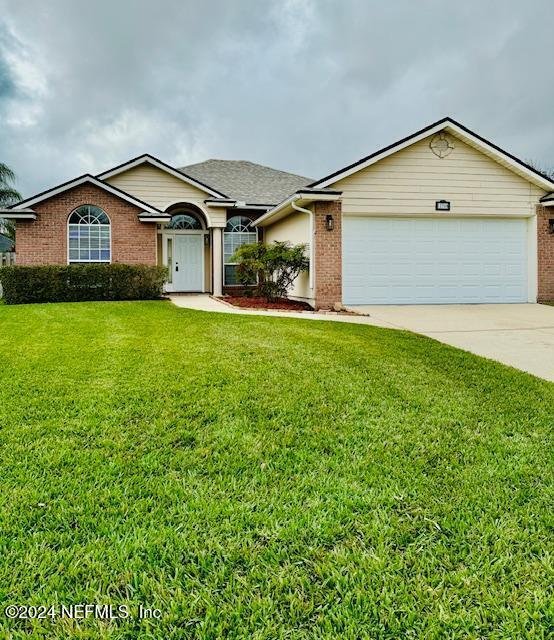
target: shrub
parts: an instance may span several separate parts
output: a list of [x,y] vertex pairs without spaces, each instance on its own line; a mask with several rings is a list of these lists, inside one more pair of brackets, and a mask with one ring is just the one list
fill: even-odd
[[164,267],[144,265],[109,264],[76,264],[70,265],[20,266],[16,265],[0,268],[0,279],[6,304],[17,304],[51,302],[63,302],[154,299],[161,297],[167,273]]
[[298,276],[309,268],[309,260],[306,254],[306,245],[300,244],[294,246],[287,242],[280,242],[276,241],[270,244],[259,243],[243,245],[235,252],[233,259],[237,264],[237,276],[242,284],[246,285],[257,281],[256,290],[257,294],[264,297],[269,301],[282,297],[287,297],[289,289]]

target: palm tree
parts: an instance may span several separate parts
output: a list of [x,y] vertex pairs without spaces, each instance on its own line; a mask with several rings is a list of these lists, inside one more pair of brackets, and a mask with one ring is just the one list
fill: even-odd
[[[12,186],[15,181],[15,173],[5,164],[0,162],[0,207],[6,207],[22,199],[21,196],[17,190]],[[8,237],[15,241],[15,225],[10,221],[0,218],[0,231],[4,231]]]

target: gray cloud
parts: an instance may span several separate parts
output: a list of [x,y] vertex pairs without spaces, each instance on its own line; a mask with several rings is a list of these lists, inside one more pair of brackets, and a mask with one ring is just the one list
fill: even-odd
[[385,3],[351,0],[211,0],[200,2],[177,0],[97,0],[93,3],[71,0],[28,1],[0,0],[0,159],[16,169],[20,189],[27,195],[82,173],[99,171],[146,151],[177,165],[213,157],[248,159],[316,178],[448,114],[519,156],[554,166],[554,86],[551,69],[554,47],[550,26],[554,13],[552,0],[500,0],[455,2],[447,0],[397,0]]

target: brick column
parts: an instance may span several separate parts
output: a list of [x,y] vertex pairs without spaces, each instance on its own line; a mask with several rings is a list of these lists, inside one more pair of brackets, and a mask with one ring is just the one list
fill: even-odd
[[[342,214],[340,201],[333,201],[329,202],[316,202],[314,208],[314,225],[313,234],[315,269],[315,307],[323,309],[333,309],[342,305]],[[334,227],[332,231],[327,230],[327,215],[332,215]]]
[[538,270],[538,302],[554,301],[554,234],[549,231],[550,227],[549,220],[554,220],[554,207],[537,206],[537,248]]

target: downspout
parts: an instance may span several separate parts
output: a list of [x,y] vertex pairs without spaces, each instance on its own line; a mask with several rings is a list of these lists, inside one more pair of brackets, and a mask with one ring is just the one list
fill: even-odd
[[301,198],[298,196],[292,199],[291,204],[292,208],[297,211],[303,213],[307,213],[309,217],[309,231],[310,235],[309,250],[309,286],[313,296],[314,292],[314,271],[315,267],[314,262],[314,246],[313,229],[314,225],[313,220],[313,213],[311,210],[298,206],[295,202]]

